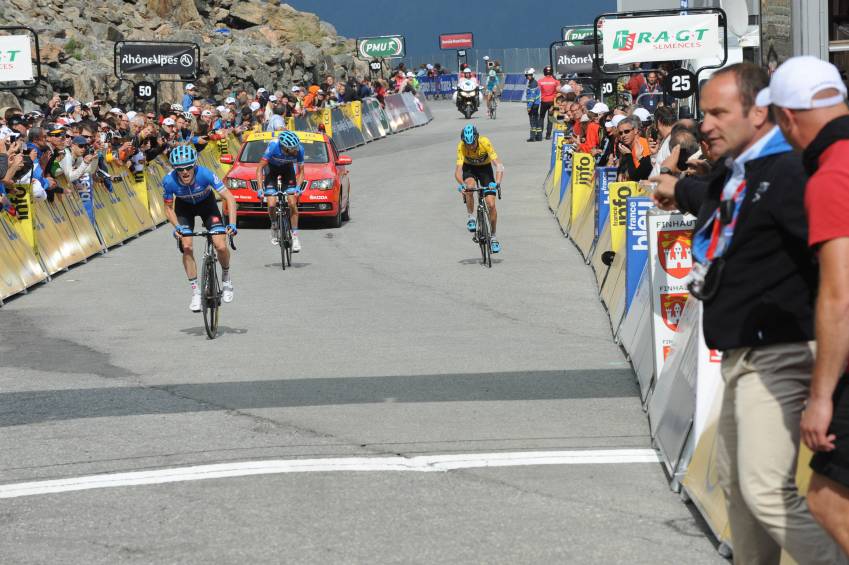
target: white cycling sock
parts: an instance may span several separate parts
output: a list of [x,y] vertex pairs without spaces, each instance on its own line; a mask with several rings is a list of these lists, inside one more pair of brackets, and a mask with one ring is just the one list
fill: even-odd
[[226,283],[226,282],[230,282],[230,272],[229,268],[227,269],[223,269],[222,267],[222,281]]
[[198,285],[197,283],[197,279],[196,277],[188,280],[191,286],[193,293],[198,293],[199,291]]

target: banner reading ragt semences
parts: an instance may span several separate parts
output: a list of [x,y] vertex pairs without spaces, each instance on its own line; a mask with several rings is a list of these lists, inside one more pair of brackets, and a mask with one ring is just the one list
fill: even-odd
[[121,74],[169,75],[196,76],[198,67],[197,46],[191,43],[145,43],[119,42],[116,46],[116,63]]
[[718,13],[696,15],[634,18],[622,18],[605,20],[604,27],[605,32],[602,39],[604,64],[622,64],[715,57],[722,58],[724,51],[719,32],[719,24]]

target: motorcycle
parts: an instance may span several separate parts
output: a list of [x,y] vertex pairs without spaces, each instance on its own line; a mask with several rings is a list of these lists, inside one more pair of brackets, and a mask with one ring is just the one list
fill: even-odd
[[458,84],[457,90],[454,95],[454,100],[458,110],[468,119],[480,108],[482,95],[479,86],[475,81],[467,79],[461,79]]

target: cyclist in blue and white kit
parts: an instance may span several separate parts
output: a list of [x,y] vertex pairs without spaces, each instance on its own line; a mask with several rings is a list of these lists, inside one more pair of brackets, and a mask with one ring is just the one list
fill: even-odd
[[490,100],[495,93],[495,91],[499,84],[499,80],[495,69],[490,69],[488,72],[488,76],[487,81],[485,87],[485,98],[488,105]]
[[270,142],[257,167],[257,176],[260,200],[263,192],[267,199],[268,211],[271,222],[271,243],[277,246],[277,225],[274,210],[277,203],[276,193],[278,178],[285,192],[290,211],[293,238],[292,247],[292,252],[299,252],[301,248],[298,229],[298,200],[303,189],[304,179],[304,149],[297,135],[293,132],[287,130],[280,132],[279,136]]
[[[212,239],[222,270],[222,301],[230,303],[233,299],[233,287],[230,277],[230,254],[226,242],[225,233],[236,234],[236,200],[213,171],[197,165],[197,151],[191,145],[178,145],[171,150],[169,160],[174,168],[162,181],[166,215],[169,221],[174,227],[174,237],[180,239],[183,253],[182,261],[192,289],[192,297],[189,309],[198,313],[201,309],[201,301],[200,290],[197,283],[197,268],[193,253],[191,233],[194,229],[195,217],[199,216],[207,230],[214,235]],[[229,215],[229,222],[225,228],[216,200],[214,192],[218,193],[226,202]]]

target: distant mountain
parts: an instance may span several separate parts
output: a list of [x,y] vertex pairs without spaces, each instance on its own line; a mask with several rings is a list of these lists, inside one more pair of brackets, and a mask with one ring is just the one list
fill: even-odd
[[438,34],[443,33],[472,31],[475,36],[475,47],[484,49],[521,47],[545,47],[559,38],[561,27],[565,25],[591,23],[598,14],[616,11],[616,0],[597,0],[589,2],[542,0],[536,2],[493,0],[368,0],[364,2],[340,2],[336,0],[289,0],[288,3],[297,9],[315,13],[322,19],[332,23],[343,36],[352,37],[391,34],[400,34],[406,36],[408,55],[425,55],[438,51]]

